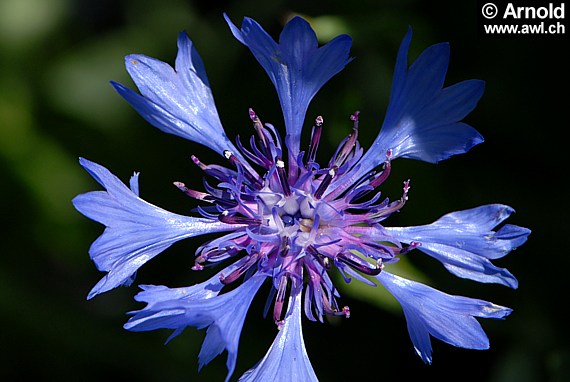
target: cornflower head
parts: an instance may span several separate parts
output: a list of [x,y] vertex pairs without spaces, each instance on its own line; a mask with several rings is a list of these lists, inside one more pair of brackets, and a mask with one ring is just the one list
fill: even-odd
[[431,337],[465,349],[486,349],[490,344],[476,317],[502,319],[512,310],[483,300],[446,294],[428,286],[390,273],[390,265],[412,250],[418,250],[440,261],[449,272],[459,277],[517,288],[517,280],[509,271],[491,264],[525,242],[530,230],[507,224],[494,231],[514,210],[506,205],[491,204],[448,214],[428,225],[401,227],[384,225],[391,214],[405,207],[411,183],[405,180],[399,200],[382,199],[379,188],[389,177],[395,158],[410,158],[434,163],[467,151],[484,140],[477,131],[461,121],[475,107],[485,88],[481,80],[468,80],[443,88],[449,57],[448,44],[431,45],[408,67],[407,58],[412,32],[407,31],[397,56],[390,100],[380,132],[367,151],[358,144],[359,112],[351,114],[352,128],[329,160],[317,160],[318,147],[326,124],[322,116],[315,117],[306,151],[301,151],[301,135],[309,103],[322,86],[350,62],[351,37],[342,34],[320,48],[314,32],[306,21],[297,16],[286,24],[277,43],[256,21],[245,17],[240,29],[224,16],[235,38],[251,51],[276,88],[285,121],[284,139],[272,124],[264,124],[252,108],[248,111],[254,133],[248,142],[231,142],[220,122],[202,60],[185,32],[178,36],[178,53],[174,66],[140,54],[126,56],[126,67],[141,94],[113,81],[112,86],[145,120],[162,130],[201,144],[221,154],[228,165],[206,164],[193,155],[192,160],[207,175],[202,192],[178,181],[173,184],[197,203],[196,216],[177,215],[140,199],[137,172],[131,177],[129,187],[99,164],[80,158],[80,164],[106,189],[77,196],[72,203],[82,214],[105,225],[104,233],[90,246],[90,256],[104,276],[89,293],[88,298],[134,281],[137,269],[180,239],[220,232],[220,236],[203,244],[196,251],[194,271],[221,263],[219,272],[205,281],[185,288],[144,285],[134,299],[147,304],[143,309],[133,312],[124,328],[133,331],[172,329],[171,339],[188,327],[208,328],[199,357],[200,368],[226,349],[229,380],[235,368],[240,334],[251,301],[264,283],[271,285],[267,307],[278,329],[276,339],[263,359],[239,379],[245,381],[317,381],[317,377],[308,358],[301,330],[302,311],[308,320],[322,321],[326,315],[350,317],[349,307],[339,304],[340,294],[331,276],[338,271],[348,283],[353,279],[375,286],[380,283],[400,302],[407,321],[409,334],[417,354],[427,363],[432,362]]

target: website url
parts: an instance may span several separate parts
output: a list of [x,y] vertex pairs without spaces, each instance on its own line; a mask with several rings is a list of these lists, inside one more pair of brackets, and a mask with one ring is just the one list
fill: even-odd
[[565,34],[565,26],[562,22],[550,23],[542,22],[538,24],[521,24],[523,25],[515,24],[487,24],[483,25],[485,34],[492,35],[550,35],[561,35]]

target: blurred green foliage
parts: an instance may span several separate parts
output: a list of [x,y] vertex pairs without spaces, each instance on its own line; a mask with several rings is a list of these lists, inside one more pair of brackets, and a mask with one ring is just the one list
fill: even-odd
[[[425,279],[446,292],[487,299],[515,309],[505,322],[483,322],[493,346],[485,352],[459,350],[434,341],[434,364],[426,367],[414,353],[403,318],[391,298],[372,288],[349,284],[342,302],[351,306],[352,318],[323,324],[304,322],[305,341],[315,369],[321,380],[407,380],[417,377],[447,381],[564,381],[570,379],[566,316],[568,258],[559,237],[568,231],[567,204],[560,186],[566,170],[566,144],[562,136],[567,120],[568,93],[557,90],[568,85],[568,72],[559,58],[564,45],[560,40],[481,39],[476,35],[477,3],[445,1],[276,1],[269,4],[263,1],[101,0],[0,0],[0,163],[3,249],[0,264],[0,380],[13,381],[28,379],[97,381],[113,379],[148,381],[187,381],[197,379],[197,356],[204,333],[191,329],[164,347],[168,332],[130,333],[122,329],[126,312],[141,307],[132,300],[137,287],[125,288],[85,301],[88,291],[101,275],[88,258],[88,245],[101,233],[103,228],[78,214],[69,202],[75,195],[98,187],[78,165],[79,155],[101,163],[126,181],[133,170],[141,171],[141,195],[152,203],[183,214],[194,206],[170,185],[175,180],[195,181],[201,177],[189,160],[192,153],[209,163],[220,159],[203,148],[153,129],[113,92],[108,80],[132,84],[123,67],[123,56],[139,52],[173,63],[178,32],[186,29],[204,59],[222,121],[231,137],[249,135],[248,107],[253,107],[265,122],[282,125],[277,98],[265,74],[246,49],[233,39],[221,15],[226,11],[237,25],[243,16],[254,17],[276,37],[287,18],[299,13],[309,19],[323,43],[340,33],[349,33],[354,39],[352,63],[323,88],[310,107],[308,116],[324,115],[328,134],[320,155],[328,156],[351,127],[347,117],[355,110],[361,110],[361,144],[366,147],[376,136],[388,101],[392,70],[398,45],[410,24],[414,29],[411,59],[432,43],[450,40],[452,53],[448,84],[473,77],[487,80],[487,93],[469,120],[487,139],[466,155],[435,165],[399,160],[384,194],[398,197],[402,179],[413,179],[409,205],[389,223],[407,225],[428,223],[447,212],[493,202],[509,204],[519,212],[509,222],[533,229],[529,243],[498,263],[509,268],[520,280],[519,291],[455,279],[431,259],[412,253],[403,265],[409,277]],[[137,282],[182,286],[202,279],[190,269],[197,241],[180,242],[139,272]],[[261,317],[266,289],[254,301],[243,332],[235,379],[260,359],[275,337],[275,325]],[[198,374],[202,380],[222,380],[226,374],[224,353]]]

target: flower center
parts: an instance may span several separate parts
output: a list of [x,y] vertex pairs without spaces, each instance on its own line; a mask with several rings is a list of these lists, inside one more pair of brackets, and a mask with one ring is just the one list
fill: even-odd
[[[380,192],[369,199],[365,198],[387,179],[390,172],[390,152],[386,152],[386,161],[382,172],[370,174],[362,179],[354,179],[350,171],[363,154],[358,143],[358,111],[352,115],[353,130],[341,143],[326,167],[321,167],[315,160],[323,126],[323,118],[318,116],[313,127],[309,149],[294,161],[290,159],[287,170],[283,160],[284,150],[279,136],[270,124],[263,125],[256,114],[250,109],[250,117],[258,137],[249,139],[251,148],[247,149],[237,140],[240,158],[230,151],[225,151],[224,156],[236,169],[230,169],[216,165],[206,165],[193,156],[194,162],[209,175],[218,181],[216,188],[205,183],[206,193],[187,189],[181,182],[174,183],[188,195],[209,204],[197,209],[203,216],[236,226],[235,232],[210,242],[199,249],[194,270],[201,270],[207,264],[243,255],[238,268],[220,278],[223,283],[229,284],[248,272],[262,272],[272,277],[275,296],[273,317],[279,324],[287,291],[294,285],[307,284],[309,303],[318,319],[324,314],[349,316],[349,308],[339,308],[336,302],[337,292],[328,275],[333,266],[341,272],[347,282],[353,278],[380,274],[384,263],[396,261],[395,256],[407,250],[398,242],[379,242],[381,230],[363,228],[374,226],[402,207],[407,199],[409,184],[404,182],[404,194],[400,200],[390,203],[387,199],[379,203]],[[250,164],[263,168],[264,176],[260,175]]]

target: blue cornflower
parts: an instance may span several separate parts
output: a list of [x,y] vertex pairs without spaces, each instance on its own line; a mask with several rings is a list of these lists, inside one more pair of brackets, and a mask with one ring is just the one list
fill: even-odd
[[[530,230],[507,224],[493,230],[514,212],[507,205],[493,204],[447,214],[431,224],[409,227],[388,227],[383,222],[407,202],[410,184],[405,180],[401,197],[393,202],[380,197],[379,187],[389,178],[393,160],[400,157],[436,162],[467,151],[484,140],[476,130],[461,121],[473,109],[484,91],[483,81],[469,80],[443,88],[449,57],[448,44],[433,45],[424,51],[410,67],[406,62],[412,34],[409,29],[398,52],[389,106],[380,133],[366,152],[358,143],[359,113],[352,114],[352,130],[328,161],[317,163],[317,151],[325,123],[320,115],[314,122],[308,148],[302,152],[300,139],[308,105],[320,88],[350,62],[351,37],[342,35],[319,48],[314,32],[306,21],[297,16],[287,23],[277,43],[253,19],[245,18],[240,29],[225,17],[236,40],[248,47],[269,76],[276,89],[283,112],[286,132],[284,141],[272,125],[263,123],[252,109],[248,111],[255,132],[247,147],[238,139],[234,146],[222,128],[201,58],[186,33],[179,34],[175,67],[143,55],[126,56],[126,67],[141,94],[115,82],[111,85],[149,122],[163,131],[195,141],[225,156],[230,168],[193,160],[208,176],[204,191],[195,190],[178,181],[174,184],[184,193],[199,202],[196,216],[190,217],[169,212],[139,198],[137,172],[127,186],[105,168],[83,158],[79,163],[106,189],[79,195],[72,202],[82,214],[105,225],[105,231],[92,245],[89,252],[98,269],[107,273],[89,293],[88,299],[121,285],[131,285],[139,267],[181,239],[218,232],[222,235],[197,248],[194,271],[219,262],[224,264],[216,275],[199,284],[182,288],[144,285],[134,299],[147,305],[132,315],[124,327],[135,332],[165,328],[174,330],[171,339],[189,326],[208,329],[198,360],[201,368],[226,349],[228,380],[234,371],[241,331],[251,301],[265,281],[269,281],[272,317],[280,331],[264,358],[240,378],[244,381],[317,381],[306,351],[301,330],[302,311],[309,320],[322,322],[325,315],[350,316],[350,308],[339,305],[340,294],[330,275],[339,272],[348,282],[353,278],[372,285],[382,284],[402,305],[414,349],[425,362],[431,363],[431,336],[463,348],[486,349],[489,341],[476,318],[505,318],[511,309],[478,299],[451,295],[390,273],[390,265],[414,248],[440,261],[453,275],[486,283],[499,283],[515,289],[518,281],[510,272],[491,263],[525,242]],[[225,292],[226,285],[242,282]]]

